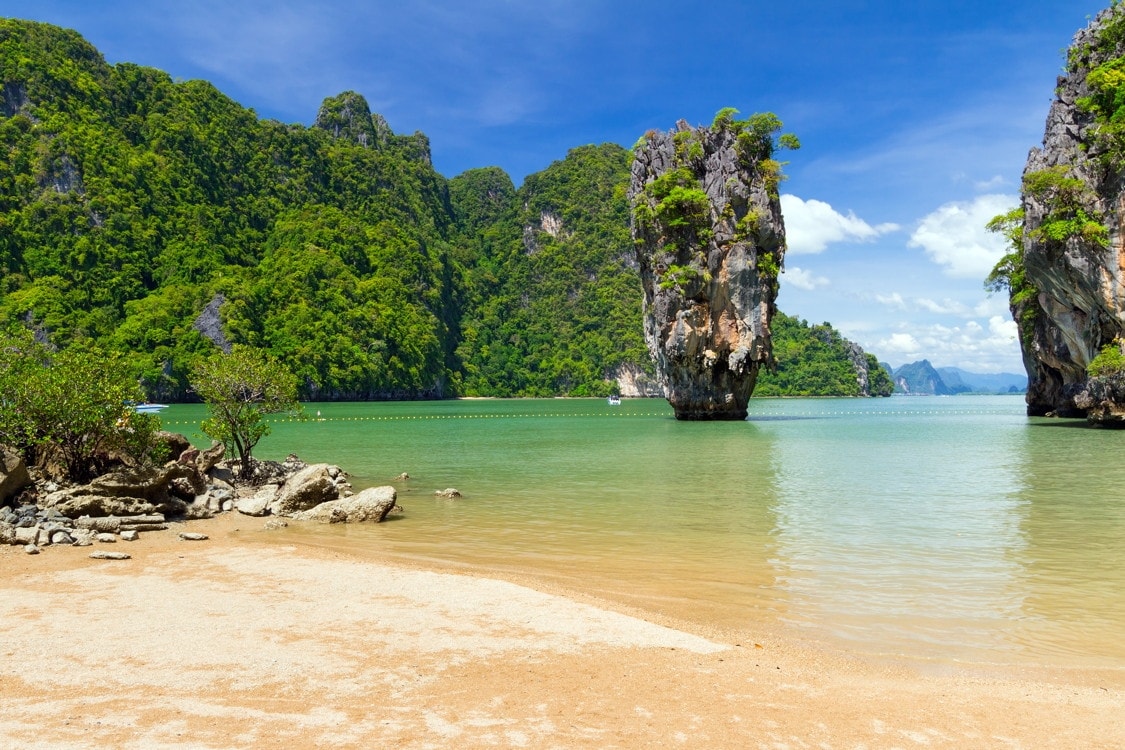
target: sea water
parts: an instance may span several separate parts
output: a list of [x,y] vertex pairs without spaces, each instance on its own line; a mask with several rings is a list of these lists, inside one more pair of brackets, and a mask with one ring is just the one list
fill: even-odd
[[[307,461],[336,463],[349,472],[356,488],[385,484],[404,471],[411,479],[396,483],[403,516],[378,526],[290,526],[288,539],[501,576],[523,576],[700,625],[742,631],[768,624],[863,653],[922,660],[1125,668],[1125,432],[1086,428],[1082,421],[1027,418],[1020,396],[960,396],[875,399],[752,399],[749,419],[741,422],[677,422],[663,400],[626,400],[618,407],[601,400],[480,400],[306,405],[307,421],[278,421],[256,451],[257,457],[279,459],[291,451]],[[165,425],[203,444],[198,428],[204,407],[183,405],[164,412]],[[451,486],[464,494],[459,500],[438,499],[433,493]]]

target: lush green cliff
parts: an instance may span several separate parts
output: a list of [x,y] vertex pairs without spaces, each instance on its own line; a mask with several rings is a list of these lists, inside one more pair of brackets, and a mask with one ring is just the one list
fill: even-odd
[[582,146],[517,188],[499,168],[474,170],[449,181],[433,170],[425,135],[398,135],[352,91],[325,100],[312,128],[260,119],[204,81],[176,82],[161,71],[125,63],[111,66],[77,33],[38,23],[0,19],[0,251],[0,324],[20,322],[62,347],[84,340],[120,353],[153,398],[173,400],[186,397],[189,362],[218,345],[246,344],[270,350],[300,376],[304,398],[347,399],[440,397],[455,395],[579,395],[604,393],[652,368],[642,340],[639,278],[628,234],[627,188],[631,154],[617,145]]

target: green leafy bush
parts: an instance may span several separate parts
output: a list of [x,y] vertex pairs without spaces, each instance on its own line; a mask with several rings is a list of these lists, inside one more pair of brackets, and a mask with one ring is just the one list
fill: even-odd
[[131,405],[144,399],[139,385],[130,378],[122,357],[87,345],[56,351],[37,341],[27,329],[14,328],[0,335],[0,442],[18,449],[28,463],[46,463],[58,458],[70,480],[84,482],[103,472],[115,459],[141,465],[164,459],[155,437],[160,423],[156,415],[135,413]]
[[236,345],[229,354],[220,351],[196,364],[192,371],[191,380],[193,389],[208,406],[210,416],[202,424],[203,433],[227,446],[239,459],[241,475],[245,478],[253,474],[252,451],[261,438],[269,434],[270,426],[265,420],[265,415],[278,413],[301,414],[297,398],[297,378],[282,365],[254,348]]
[[1086,372],[1092,377],[1102,377],[1116,375],[1125,372],[1125,355],[1122,351],[1122,343],[1119,339],[1104,346],[1089,364]]

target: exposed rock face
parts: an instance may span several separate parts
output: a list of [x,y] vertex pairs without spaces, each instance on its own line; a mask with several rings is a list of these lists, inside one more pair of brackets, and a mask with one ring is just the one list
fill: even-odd
[[[336,138],[344,139],[365,147],[374,148],[379,144],[380,138],[367,101],[363,96],[352,90],[324,100],[317,115],[314,126],[330,133]],[[382,120],[381,125],[386,126],[386,121]]]
[[[1105,29],[1125,24],[1125,8],[1118,6],[1100,13],[1088,27],[1077,34],[1069,52],[1066,76],[1059,77],[1056,94],[1047,119],[1043,145],[1030,152],[1024,172],[1022,258],[1029,293],[1021,300],[1012,288],[1012,312],[1020,327],[1021,348],[1028,375],[1027,410],[1030,415],[1054,414],[1087,417],[1100,422],[1110,389],[1094,387],[1097,398],[1089,396],[1087,367],[1102,347],[1125,333],[1125,177],[1118,162],[1114,165],[1106,161],[1108,142],[1100,136],[1096,114],[1078,101],[1097,92],[1087,79],[1092,69],[1125,54],[1120,33],[1104,34]],[[1084,221],[1084,217],[1103,224],[1109,233],[1046,231],[1066,220]],[[1060,179],[1076,180],[1082,187],[1042,185],[1042,177],[1054,171]],[[1075,397],[1086,390],[1080,404]]]
[[215,295],[193,322],[192,327],[210,340],[225,353],[230,354],[232,347],[231,343],[226,339],[223,329],[220,312],[226,298],[221,293]]
[[661,385],[650,375],[634,363],[624,363],[609,375],[608,379],[616,381],[620,395],[627,398],[650,397],[658,397],[664,395]]
[[633,209],[632,231],[644,290],[644,322],[646,343],[656,363],[658,377],[678,419],[744,419],[760,366],[771,359],[770,321],[776,309],[777,276],[783,261],[786,237],[777,190],[777,162],[771,161],[773,128],[758,132],[721,115],[711,128],[691,128],[682,120],[672,132],[649,132],[636,149],[629,194]]
[[20,455],[4,446],[0,446],[0,503],[4,502],[26,487],[31,486],[32,480]]

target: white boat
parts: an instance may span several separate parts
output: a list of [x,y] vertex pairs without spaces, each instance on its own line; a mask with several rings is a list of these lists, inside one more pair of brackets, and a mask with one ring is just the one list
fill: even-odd
[[167,408],[167,405],[155,403],[143,403],[141,404],[134,404],[133,407],[134,411],[138,413],[155,414]]
[[621,400],[620,396],[614,395],[610,395],[607,399],[607,404],[611,406],[621,406]]

